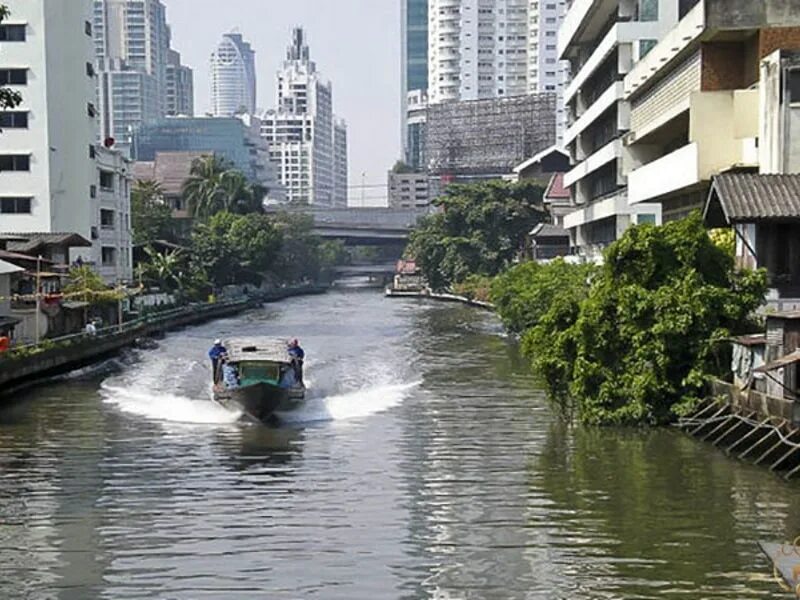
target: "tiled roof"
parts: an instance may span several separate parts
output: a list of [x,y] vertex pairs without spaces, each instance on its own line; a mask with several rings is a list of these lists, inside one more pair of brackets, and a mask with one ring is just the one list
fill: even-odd
[[559,226],[551,224],[540,223],[532,229],[529,235],[535,238],[569,238],[569,234],[568,231]]
[[711,226],[720,226],[738,222],[773,220],[800,220],[800,175],[764,175],[744,173],[719,175],[714,178],[705,210],[705,220]]
[[24,241],[9,241],[7,245],[7,250],[22,253],[30,253],[44,246],[64,246],[69,248],[84,247],[91,247],[93,244],[77,233],[45,233],[37,232],[33,233],[25,232],[10,232],[8,233],[0,233],[0,239],[5,237],[18,239],[23,237]]
[[552,177],[544,196],[544,200],[570,200],[570,192],[564,185],[564,173],[555,173]]
[[149,162],[136,162],[133,168],[134,178],[138,180],[153,180],[160,183],[163,193],[167,196],[176,196],[181,194],[184,182],[189,178],[193,162],[198,159],[213,153],[214,152],[190,152],[157,152],[155,161]]

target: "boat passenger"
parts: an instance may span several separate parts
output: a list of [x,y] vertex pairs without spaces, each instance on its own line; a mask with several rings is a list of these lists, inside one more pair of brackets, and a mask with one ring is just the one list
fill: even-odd
[[281,388],[290,389],[296,385],[297,381],[294,368],[290,366],[282,369],[282,373],[279,384]]
[[299,345],[299,340],[295,339],[290,342],[288,352],[292,359],[292,363],[297,381],[301,384],[303,383],[303,366],[305,355],[304,349]]
[[227,351],[220,339],[214,340],[214,345],[209,351],[208,355],[212,363],[213,383],[219,383],[221,375],[220,362],[223,356],[227,354]]
[[239,387],[240,385],[239,375],[237,367],[229,362],[224,358],[222,358],[222,368],[223,382],[226,389],[234,389]]

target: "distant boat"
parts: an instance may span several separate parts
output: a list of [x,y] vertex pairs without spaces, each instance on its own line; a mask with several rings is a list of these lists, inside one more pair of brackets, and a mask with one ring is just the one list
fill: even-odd
[[219,382],[214,384],[214,400],[229,409],[241,411],[249,418],[266,423],[275,419],[275,413],[295,410],[304,402],[306,388],[299,376],[301,372],[294,357],[290,356],[286,340],[273,338],[233,338],[223,342],[227,352],[227,367],[222,367],[224,373]]

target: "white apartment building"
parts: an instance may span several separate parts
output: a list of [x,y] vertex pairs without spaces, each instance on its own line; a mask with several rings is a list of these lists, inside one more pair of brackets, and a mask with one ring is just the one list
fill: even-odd
[[212,115],[219,117],[229,117],[239,114],[255,114],[257,101],[256,90],[257,86],[255,64],[255,53],[250,45],[239,32],[226,33],[210,58]]
[[342,185],[342,178],[347,176],[347,138],[344,121],[334,121],[331,83],[323,80],[317,71],[301,28],[295,28],[285,61],[277,79],[277,108],[265,112],[261,117],[263,137],[268,141],[272,161],[278,168],[280,181],[286,190],[289,202],[327,206],[347,206],[347,187]]
[[[13,32],[0,43],[0,81],[23,94],[23,104],[0,115],[3,130],[0,136],[0,231],[25,233],[76,233],[90,241],[96,220],[91,195],[95,178],[96,92],[91,0],[4,0],[12,14],[0,27]],[[80,256],[88,262],[92,258],[82,249],[73,253],[72,260]]]
[[471,100],[557,90],[560,83],[563,88],[567,65],[557,58],[557,32],[566,8],[565,0],[430,0],[428,15],[429,47],[428,95],[431,103],[460,100]]
[[661,205],[652,203],[629,204],[623,148],[623,136],[631,127],[630,105],[625,101],[623,80],[633,67],[678,20],[678,0],[574,0],[567,12],[558,36],[559,58],[570,60],[572,79],[563,94],[569,121],[563,141],[571,157],[572,167],[565,177],[565,184],[570,190],[572,200],[579,208],[564,218],[564,226],[570,233],[572,245],[587,256],[594,256],[606,245],[616,239],[633,223],[661,223]]
[[194,116],[194,81],[192,69],[182,64],[180,52],[170,49],[166,69],[166,116]]
[[133,281],[133,271],[131,209],[132,162],[119,152],[97,145],[96,150],[96,182],[92,191],[96,225],[92,231],[92,238],[97,241],[92,248],[92,260],[96,269],[108,284]]
[[348,139],[347,126],[345,121],[341,119],[336,119],[334,123],[333,149],[334,153],[334,206],[339,207],[346,207],[348,204]]
[[567,116],[563,100],[563,93],[570,80],[570,67],[568,61],[559,60],[557,44],[557,33],[566,13],[567,4],[566,0],[531,0],[529,4],[528,19],[529,28],[528,35],[528,93],[556,92],[557,96],[557,142],[561,144],[567,124]]

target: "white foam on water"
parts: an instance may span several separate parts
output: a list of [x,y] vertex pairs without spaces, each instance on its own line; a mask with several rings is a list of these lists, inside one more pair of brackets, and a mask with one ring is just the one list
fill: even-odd
[[278,414],[280,420],[285,423],[295,424],[328,421],[341,421],[365,418],[388,410],[402,403],[411,391],[420,385],[420,381],[403,384],[387,384],[368,387],[338,395],[325,397],[311,397],[303,406],[294,411]]
[[121,387],[103,383],[101,390],[105,401],[128,413],[149,419],[174,423],[211,425],[216,424],[230,424],[239,420],[241,413],[230,411],[210,400],[198,400],[171,394],[147,391],[141,389]]

